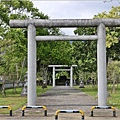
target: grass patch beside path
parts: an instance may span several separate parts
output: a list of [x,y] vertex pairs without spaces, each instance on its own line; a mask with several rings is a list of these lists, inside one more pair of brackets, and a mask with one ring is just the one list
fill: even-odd
[[[22,89],[23,88],[17,88],[16,91],[18,92],[14,93],[13,90],[14,89],[7,89],[6,92],[6,97],[2,97],[2,93],[0,91],[0,106],[6,106],[10,105],[12,108],[14,114],[14,111],[18,109],[23,107],[24,103],[25,105],[27,101],[27,97],[22,97],[20,96]],[[51,86],[47,86],[49,87],[43,89],[43,88],[40,87],[42,86],[37,86],[36,92],[37,90],[37,96],[43,93],[49,89],[51,88]],[[9,109],[7,108],[3,108],[5,109],[0,109],[0,115],[1,113],[4,114],[9,114]]]
[[88,85],[84,87],[86,88],[79,88],[79,86],[74,86],[75,90],[76,89],[82,90],[81,91],[86,93],[87,94],[96,98],[97,93],[97,89],[96,85],[93,89],[93,86],[90,85],[88,86]]
[[120,83],[117,88],[117,85],[116,88],[116,92],[115,93],[111,93],[111,86],[108,87],[108,88],[110,95],[108,98],[108,101],[107,101],[109,105],[114,106],[119,109],[120,109]]
[[52,86],[46,86],[48,87],[43,89],[41,86],[38,86],[36,92],[37,90],[37,96],[41,95],[43,93],[52,88]]
[[95,86],[93,87],[92,85],[89,85],[85,86],[85,88],[79,88],[79,86],[74,86],[75,89],[79,89],[80,90],[88,95],[92,96],[97,99],[97,86]]
[[[113,106],[119,109],[120,109],[120,87],[119,85],[116,89],[116,93],[111,93],[111,87],[108,87],[108,91],[110,95],[107,99],[107,103],[109,106]],[[95,97],[93,98],[97,99],[97,86],[93,87],[92,85],[86,85],[85,88],[79,88],[79,86],[74,86],[75,89],[78,89],[82,91],[83,92],[84,92],[89,95]]]

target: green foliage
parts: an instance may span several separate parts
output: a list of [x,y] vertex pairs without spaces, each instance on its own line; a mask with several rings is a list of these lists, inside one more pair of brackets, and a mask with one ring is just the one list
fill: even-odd
[[[108,27],[106,28],[107,36],[106,38],[107,40],[106,44],[109,49],[111,46],[111,45],[115,45],[113,44],[118,43],[119,38],[120,34],[119,29],[120,31],[120,27]],[[98,19],[103,18],[120,18],[119,11],[120,13],[120,6],[116,7],[113,6],[112,8],[108,13],[106,12],[99,13],[99,14],[94,16],[94,18]]]
[[96,33],[96,28],[90,27],[81,27],[77,28],[74,32],[75,34],[80,35],[95,35]]
[[84,72],[91,72],[96,71],[96,58],[97,54],[95,50],[96,49],[96,45],[94,41],[90,42],[92,41],[82,41],[78,42],[73,42],[73,56],[75,60],[76,64],[78,64],[79,69]]
[[[107,53],[107,57],[109,57],[113,59],[114,60],[120,60],[119,53],[120,49],[119,45],[120,47],[120,41],[119,43],[120,35],[120,27],[107,27],[106,30],[106,43]],[[112,8],[108,13],[106,12],[99,13],[99,14],[94,16],[95,19],[106,18],[120,18],[120,13],[119,15],[120,11],[120,6],[116,7],[113,6]]]
[[[48,19],[50,18],[46,15],[45,15],[36,8],[34,8],[32,1],[28,0],[27,1],[23,0],[17,0],[19,1],[12,0],[6,1],[2,0],[0,6],[1,13],[0,16],[1,23],[0,30],[0,37],[1,35],[0,42],[0,64],[1,66],[0,71],[0,75],[5,75],[16,74],[18,75],[17,78],[21,79],[21,75],[23,77],[25,73],[27,70],[27,29],[13,28],[9,28],[9,26],[8,24],[10,19]],[[37,43],[37,70],[40,71],[46,71],[49,64],[70,64],[71,62],[71,46],[69,42],[58,42],[52,41],[54,42],[41,42]],[[36,34],[39,35],[60,35],[62,34],[59,28],[37,28],[37,30]]]
[[[0,54],[0,66],[1,64],[0,73],[1,75],[6,74],[4,75],[15,74],[19,73],[19,77],[24,75],[27,69],[27,30],[18,28],[17,29],[9,28],[8,24],[10,19],[49,19],[49,17],[41,12],[36,8],[34,8],[32,1],[27,0],[29,1],[21,0],[17,1],[13,0],[7,1],[2,0],[0,4]],[[41,68],[47,71],[47,66],[50,64],[67,64],[69,65],[74,64],[78,64],[78,69],[79,69],[83,72],[88,72],[93,73],[91,72],[96,72],[96,42],[92,41],[93,42],[89,41],[72,42],[72,44],[69,42],[58,42],[55,41],[51,42],[41,42],[37,43],[37,70],[41,72],[40,68]],[[119,31],[119,27],[108,27],[110,28],[106,28],[107,34],[107,57],[111,57],[114,60],[118,60],[120,59],[119,54],[120,49],[119,44],[120,44],[118,40],[119,38],[120,33]],[[93,17],[95,18],[119,18],[119,15],[120,7],[112,7],[112,8],[108,13],[106,12],[100,13],[97,15]],[[37,35],[60,35],[62,34],[59,28],[37,28]],[[92,35],[96,34],[96,28],[91,28],[93,27],[88,28],[84,28],[80,27],[82,28],[77,28],[74,32],[79,35]]]
[[63,71],[56,73],[56,78],[59,79],[60,79],[60,76],[67,76],[65,77],[69,78],[69,76],[68,72],[64,71]]
[[[97,49],[96,42],[94,41],[80,41],[78,42],[73,42],[73,56],[75,60],[79,67],[78,69],[79,69],[83,72],[89,72],[91,73],[96,71],[97,66],[96,62],[97,54]],[[112,58],[114,60],[120,60],[120,44],[119,40],[120,36],[120,27],[107,27],[106,30],[106,41],[107,57],[107,61],[108,63],[108,58]],[[108,13],[106,12],[98,13],[98,15],[96,15],[95,14],[94,19],[109,18],[120,18],[120,14],[119,16],[120,10],[120,6],[116,7],[112,7],[112,8]],[[89,27],[82,28],[84,27],[79,27],[73,32],[77,35],[93,35],[97,34],[96,31],[97,33],[96,27]],[[79,72],[78,74],[80,74]]]
[[107,68],[107,72],[108,82],[112,82],[115,81],[115,83],[119,83],[120,81],[120,61],[111,61],[110,63],[109,61]]
[[71,57],[71,52],[70,50],[71,46],[69,42],[58,42],[55,41],[51,42],[39,42],[38,45],[40,47],[37,47],[37,54],[38,58],[37,58],[40,62],[40,64],[43,64],[47,66],[50,64],[70,64],[71,60],[70,61]]
[[[96,71],[97,67],[96,59],[97,57],[97,50],[96,52],[97,46],[97,42],[95,41],[80,41],[76,42],[73,42],[73,56],[75,61],[78,66],[78,71],[79,69],[81,70],[76,74],[80,74],[79,72],[82,71],[84,73],[89,72],[91,73]],[[79,27],[81,28],[77,28],[74,32],[75,34],[80,35],[95,35],[96,33],[96,28],[91,27],[87,28],[89,27]],[[86,78],[85,75],[84,78]]]
[[[26,63],[27,57],[27,31],[26,29],[14,28],[9,28],[9,26],[8,24],[10,19],[27,19],[31,18],[40,19],[48,19],[48,16],[43,14],[44,13],[40,13],[38,9],[33,7],[33,3],[31,1],[27,0],[28,1],[23,0],[19,0],[19,1],[12,0],[6,1],[2,0],[0,4],[0,13],[1,11],[0,18],[1,23],[0,30],[0,64],[1,66],[0,71],[0,75],[9,75],[15,73],[13,74],[18,74],[18,76],[16,75],[20,80],[22,76],[23,77],[27,69],[27,61]],[[44,33],[43,29],[40,30]],[[47,30],[48,32],[48,29]]]

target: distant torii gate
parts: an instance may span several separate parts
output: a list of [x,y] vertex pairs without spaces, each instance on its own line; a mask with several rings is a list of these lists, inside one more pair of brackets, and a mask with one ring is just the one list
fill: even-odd
[[[73,87],[73,67],[77,67],[77,65],[70,65],[72,66],[64,65],[50,65],[47,67],[53,67],[53,87],[55,87],[55,71],[70,71],[70,86]],[[56,69],[56,67],[70,67],[70,69]]]
[[[10,27],[17,28],[28,28],[28,88],[27,103],[29,106],[36,105],[36,41],[40,41],[62,40],[98,40],[97,43],[97,59],[98,77],[98,106],[106,106],[107,102],[107,87],[106,68],[106,32],[105,27],[120,27],[120,19],[48,19],[50,20],[42,19],[32,19],[28,20],[10,20],[9,25],[10,23]],[[37,27],[41,28],[45,28],[45,27],[49,28],[56,27],[97,27],[97,35],[92,35],[72,36],[36,36],[36,28],[39,28]]]

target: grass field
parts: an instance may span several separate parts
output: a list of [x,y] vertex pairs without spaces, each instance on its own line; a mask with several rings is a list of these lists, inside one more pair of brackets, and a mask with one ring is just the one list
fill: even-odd
[[[13,112],[18,109],[23,107],[24,103],[25,105],[27,101],[27,97],[22,97],[20,96],[22,89],[23,88],[17,88],[16,91],[18,92],[14,93],[13,90],[14,89],[7,89],[6,92],[6,97],[3,97],[1,91],[0,94],[0,106],[6,106],[10,105],[12,108]],[[41,94],[51,88],[51,86],[47,86],[49,87],[43,89],[43,88],[40,87],[42,86],[37,86],[36,92],[37,90],[37,96]],[[3,114],[9,113],[9,109],[0,109],[0,113],[4,113]]]
[[[111,93],[111,85],[109,85],[108,88],[108,92],[110,95],[107,99],[107,104],[111,106],[113,106],[119,109],[120,109],[120,85],[118,85],[118,88],[116,85],[116,92],[115,93]],[[93,96],[96,100],[97,98],[97,86],[94,86],[94,87],[91,85],[86,85],[85,88],[79,88],[79,86],[75,86],[76,89],[79,89],[87,94]]]

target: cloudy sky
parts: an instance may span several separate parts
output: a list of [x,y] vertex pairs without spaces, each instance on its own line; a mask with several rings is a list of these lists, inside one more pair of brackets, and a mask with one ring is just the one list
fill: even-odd
[[[98,15],[97,14],[105,11],[108,12],[111,8],[113,6],[120,6],[120,5],[118,1],[120,1],[120,0],[111,0],[111,1],[112,2],[103,2],[104,0],[32,0],[34,4],[34,6],[38,8],[40,12],[44,13],[44,14],[49,16],[51,20],[52,19],[92,19],[94,15]],[[72,35],[73,35],[73,30],[76,28],[65,28],[61,30],[67,34]],[[110,0],[106,0],[107,1],[110,1]]]

